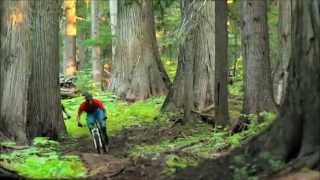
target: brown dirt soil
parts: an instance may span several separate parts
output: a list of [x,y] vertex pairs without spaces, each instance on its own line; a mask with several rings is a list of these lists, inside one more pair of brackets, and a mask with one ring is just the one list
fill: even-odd
[[135,127],[137,128],[127,129],[123,131],[118,135],[114,137],[111,137],[111,143],[109,151],[107,154],[97,154],[94,148],[91,139],[68,139],[62,142],[62,151],[66,154],[74,154],[79,155],[85,164],[88,170],[88,179],[101,179],[124,180],[147,180],[166,179],[165,175],[162,174],[162,171],[165,166],[165,160],[163,157],[153,158],[149,158],[134,160],[128,158],[128,150],[134,145],[145,143],[150,144],[154,144],[160,141],[159,137],[173,139],[184,136],[184,134],[173,129],[167,129],[155,127],[153,128],[147,128]]

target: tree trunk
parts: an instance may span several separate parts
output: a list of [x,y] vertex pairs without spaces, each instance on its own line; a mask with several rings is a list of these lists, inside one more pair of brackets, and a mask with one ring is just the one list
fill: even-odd
[[1,101],[0,118],[0,130],[5,136],[20,142],[25,143],[37,136],[41,136],[56,137],[65,130],[60,107],[59,80],[59,17],[59,10],[60,6],[58,0],[47,0],[39,1],[35,0],[23,1],[25,0],[14,1],[4,0],[3,16],[1,16],[1,55],[0,60],[3,65],[3,89]]
[[278,122],[284,125],[285,128],[283,134],[284,138],[282,139],[285,146],[286,160],[297,157],[301,157],[313,153],[320,153],[320,135],[319,131],[320,127],[320,123],[319,119],[320,115],[320,98],[319,94],[320,90],[320,21],[320,2],[317,0],[294,0],[292,6],[293,8],[291,32],[292,42],[291,61],[289,67],[288,89],[281,116],[283,121]]
[[184,0],[182,4],[183,6],[183,20],[181,29],[185,32],[182,38],[182,43],[180,51],[177,73],[172,89],[171,89],[162,109],[165,111],[171,111],[176,112],[180,111],[188,106],[197,111],[202,111],[208,107],[214,105],[207,113],[212,113],[216,118],[216,123],[221,124],[225,124],[228,119],[227,88],[227,75],[228,71],[227,60],[227,31],[226,27],[227,17],[226,1],[200,1]]
[[215,123],[219,125],[227,125],[229,117],[228,102],[228,76],[229,72],[228,63],[228,45],[227,18],[228,14],[227,5],[226,1],[216,1],[215,6],[215,87],[214,91],[215,107]]
[[279,105],[282,105],[284,100],[286,89],[287,88],[288,70],[289,59],[291,51],[291,34],[290,30],[291,26],[292,11],[291,0],[282,0],[278,3],[280,3],[280,15],[279,19],[280,24],[279,29],[281,48],[280,52],[282,53],[280,63],[277,71],[275,75],[274,84],[275,84],[274,91],[275,102]]
[[[2,42],[1,44],[2,39],[1,35],[2,29],[3,23],[2,25],[1,17],[3,17],[4,8],[3,6],[3,2],[5,1],[0,1],[0,111],[1,109],[2,96],[3,88],[3,80],[4,82],[3,77],[4,70],[3,66],[4,67],[3,63],[4,63],[2,60],[2,54],[1,56],[2,50]],[[4,135],[0,132],[0,138],[3,139],[4,139]],[[1,119],[1,115],[0,117]]]
[[269,41],[267,21],[267,0],[261,0],[259,1],[255,0],[241,0],[242,28],[242,38],[244,65],[244,101],[243,110],[245,114],[255,113],[263,111],[275,111],[275,105],[273,101],[271,75],[269,55]]
[[109,0],[110,17],[111,27],[112,37],[113,35],[112,42],[112,61],[115,57],[115,48],[116,42],[115,44],[116,40],[115,37],[116,33],[117,19],[117,13],[118,9],[117,4],[118,3],[117,0]]
[[[101,89],[102,87],[102,75],[103,67],[101,61],[101,49],[99,46],[96,46],[92,47],[92,57],[91,55],[92,61],[92,67],[93,77],[94,83],[96,88]],[[91,38],[96,40],[99,34],[99,7],[98,0],[91,0]]]
[[320,1],[316,0],[292,0],[291,5],[292,9],[290,31],[291,50],[289,55],[288,82],[283,106],[280,109],[280,115],[272,127],[260,140],[264,145],[260,147],[260,151],[271,151],[275,156],[288,162],[294,160],[300,164],[301,168],[320,168],[320,135],[319,131],[320,127],[320,123],[319,119],[320,115],[320,98],[319,94],[320,90],[320,21]]
[[79,34],[79,39],[77,41],[77,54],[78,66],[78,70],[82,70],[85,67],[86,61],[87,48],[83,45],[83,41],[84,42],[86,38],[86,34],[81,34],[80,36]]
[[76,0],[64,0],[64,4],[66,19],[64,41],[64,45],[65,57],[63,65],[64,67],[64,74],[67,76],[74,76],[77,70],[76,51]]
[[123,99],[131,101],[139,100],[148,98],[152,96],[166,95],[170,84],[170,81],[161,62],[156,41],[154,25],[154,19],[152,9],[152,1],[148,0],[132,0],[130,1],[118,1],[117,38],[115,59],[113,59],[112,78],[110,88],[113,91]]

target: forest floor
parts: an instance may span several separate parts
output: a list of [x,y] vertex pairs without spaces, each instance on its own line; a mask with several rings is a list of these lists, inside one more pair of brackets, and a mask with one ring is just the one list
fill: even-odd
[[[65,120],[68,136],[58,142],[49,140],[45,138],[39,138],[34,140],[33,144],[25,149],[18,150],[16,145],[8,143],[13,148],[1,153],[0,161],[0,165],[13,170],[26,177],[42,179],[63,178],[81,178],[104,179],[106,178],[118,180],[132,180],[167,179],[171,177],[187,168],[197,167],[209,159],[215,159],[225,155],[232,149],[238,147],[247,139],[257,134],[269,124],[274,119],[274,115],[265,113],[263,122],[257,122],[257,117],[251,116],[252,122],[248,130],[242,132],[234,135],[230,135],[228,129],[215,128],[210,125],[199,120],[189,122],[183,125],[170,121],[180,115],[170,114],[165,115],[159,112],[165,97],[160,97],[134,103],[128,103],[117,100],[117,98],[110,94],[97,94],[96,97],[106,103],[108,110],[108,132],[111,138],[111,145],[109,153],[105,155],[98,155],[95,151],[87,128],[78,128],[75,118],[78,106],[83,100],[82,96],[65,100],[63,102],[67,110],[71,115],[71,120]],[[241,105],[241,96],[233,96],[230,99],[230,117],[234,123],[240,115]],[[85,116],[81,120],[85,125]],[[6,147],[8,144],[2,143]],[[232,173],[228,174],[231,178]]]
[[[62,143],[62,152],[66,155],[70,154],[75,155],[79,155],[87,169],[87,174],[86,178],[93,179],[132,180],[165,180],[169,179],[182,180],[195,179],[204,180],[208,179],[217,180],[252,180],[259,179],[298,180],[302,179],[315,180],[320,179],[320,172],[306,169],[299,171],[291,172],[277,176],[270,176],[270,173],[275,172],[283,166],[282,162],[274,160],[267,155],[257,160],[247,156],[246,153],[237,150],[227,145],[213,151],[206,151],[209,143],[204,136],[193,141],[189,141],[188,137],[207,131],[215,129],[202,122],[191,122],[188,126],[176,125],[164,126],[160,124],[154,126],[140,127],[133,127],[129,129],[125,129],[116,136],[111,137],[111,143],[110,151],[106,154],[97,154],[94,149],[91,140],[87,138],[70,139]],[[164,145],[163,140],[170,142],[168,146]],[[180,142],[187,139],[188,143],[182,143]],[[269,170],[265,173],[260,168]],[[200,153],[201,149],[206,155]],[[139,146],[141,149],[134,151]]]
[[[79,105],[83,100],[83,96],[64,100],[64,104],[72,119],[65,120],[68,137],[59,140],[59,142],[50,140],[46,138],[35,138],[32,145],[25,147],[21,147],[11,142],[0,142],[0,166],[16,171],[21,175],[29,178],[46,179],[82,179],[143,180],[191,179],[236,180],[253,180],[262,177],[258,174],[260,166],[254,166],[258,163],[247,164],[247,159],[255,161],[244,153],[238,153],[234,150],[244,145],[248,140],[261,132],[272,123],[276,114],[263,112],[259,116],[255,115],[246,116],[251,122],[247,130],[231,135],[229,132],[230,126],[225,128],[214,127],[200,120],[194,120],[183,125],[170,120],[180,119],[178,114],[164,114],[159,111],[165,97],[159,97],[140,102],[128,103],[120,101],[111,94],[97,94],[95,97],[101,100],[106,104],[108,111],[108,133],[111,140],[110,151],[106,154],[100,155],[96,153],[87,128],[78,128],[75,118]],[[231,124],[235,123],[239,117],[242,105],[241,89],[235,85],[229,88],[231,93],[229,103]],[[260,163],[265,167],[276,170],[283,167],[284,163],[274,160],[268,154],[264,154]],[[307,176],[305,173],[318,178],[319,172],[308,171],[296,173],[292,176]],[[81,120],[85,125],[85,116]]]
[[[106,154],[100,155],[96,153],[91,140],[87,138],[71,139],[61,144],[64,147],[62,151],[66,154],[75,154],[79,155],[87,167],[88,173],[88,177],[94,179],[103,179],[108,178],[118,180],[137,180],[164,179],[190,163],[186,161],[181,160],[179,156],[186,158],[186,157],[191,158],[195,161],[205,160],[204,158],[190,152],[187,149],[197,145],[204,144],[203,140],[199,139],[192,141],[178,144],[176,140],[178,139],[182,140],[194,133],[199,133],[204,127],[210,129],[212,128],[204,124],[202,126],[196,125],[194,129],[190,131],[191,126],[190,125],[186,128],[179,125],[172,127],[165,127],[161,125],[157,125],[149,127],[135,127],[128,129],[124,129],[122,132],[115,136],[111,137],[111,144],[109,152]],[[145,146],[145,151],[142,149],[135,153],[133,149],[139,146]],[[222,151],[214,155],[219,156],[226,152]],[[174,157],[172,160],[172,164],[168,161],[168,157]],[[167,147],[162,141],[171,142]],[[164,144],[162,148],[160,144]]]

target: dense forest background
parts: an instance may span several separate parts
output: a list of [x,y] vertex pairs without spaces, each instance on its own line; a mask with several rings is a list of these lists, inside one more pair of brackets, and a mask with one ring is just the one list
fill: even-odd
[[[320,95],[320,1],[316,0],[40,0],[1,0],[0,5],[0,159],[0,177],[50,179],[64,178],[161,179],[316,179],[320,179]],[[110,151],[106,154],[97,154],[92,143],[92,138],[88,129],[77,127],[76,116],[79,106],[84,100],[82,96],[83,92],[89,92],[107,106],[107,131],[111,138]],[[86,117],[82,116],[81,122],[86,125]],[[61,106],[65,106],[66,114],[62,112]]]

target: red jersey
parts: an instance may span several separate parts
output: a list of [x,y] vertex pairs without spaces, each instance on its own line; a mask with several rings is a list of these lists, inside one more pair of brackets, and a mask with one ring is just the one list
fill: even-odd
[[91,104],[87,102],[86,101],[81,104],[79,108],[78,113],[80,113],[84,111],[85,112],[90,113],[94,113],[98,108],[103,109],[105,109],[105,107],[103,103],[99,100],[95,99],[92,99],[92,103]]

